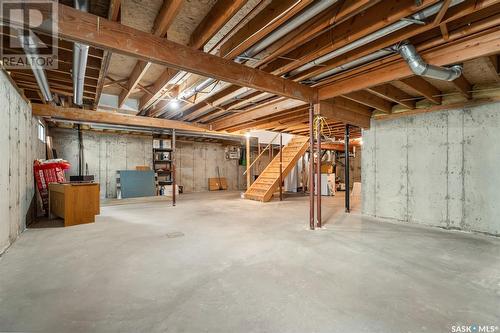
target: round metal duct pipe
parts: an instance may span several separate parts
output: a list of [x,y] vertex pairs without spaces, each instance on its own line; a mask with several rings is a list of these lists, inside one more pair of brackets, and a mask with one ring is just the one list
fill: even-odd
[[462,67],[457,65],[450,67],[441,67],[429,64],[424,61],[418,53],[413,45],[408,43],[406,43],[398,47],[399,53],[408,64],[413,73],[420,76],[447,81],[452,81],[458,78],[462,75]]

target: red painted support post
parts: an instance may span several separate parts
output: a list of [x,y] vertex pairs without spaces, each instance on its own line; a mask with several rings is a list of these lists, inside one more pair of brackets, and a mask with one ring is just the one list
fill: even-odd
[[[317,145],[317,162],[316,166],[317,176],[316,188],[317,196],[317,213],[316,211],[317,217],[316,216],[317,222],[317,227],[320,228],[322,227],[321,204],[321,135],[320,126],[318,123],[317,127],[316,131],[317,131],[316,135]],[[319,115],[319,109],[317,114]]]
[[282,172],[282,165],[283,161],[282,156],[282,133],[280,133],[280,164],[279,162],[280,168],[279,186],[280,194],[280,201],[284,200],[283,199],[283,191],[282,187],[283,183]]
[[176,167],[175,162],[176,142],[176,136],[175,129],[173,129],[172,132],[172,148],[171,155],[172,175],[172,203],[174,207],[176,204]]
[[309,133],[310,139],[309,137],[310,142],[309,153],[309,189],[310,195],[309,193],[310,201],[310,229],[313,230],[315,229],[314,218],[314,132],[313,127],[314,115],[313,106],[311,102],[309,109]]

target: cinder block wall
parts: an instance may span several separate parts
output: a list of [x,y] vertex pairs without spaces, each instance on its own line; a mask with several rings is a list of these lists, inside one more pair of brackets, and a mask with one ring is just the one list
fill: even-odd
[[31,109],[27,102],[20,96],[3,71],[0,71],[0,255],[12,243],[25,228],[30,215],[29,210],[35,206],[34,197],[34,187],[33,164],[34,159],[45,158],[45,144],[37,138],[37,129],[38,119],[32,117]]
[[[102,198],[116,198],[116,170],[134,170],[137,165],[148,165],[152,168],[152,136],[109,133],[90,131],[83,131],[83,138],[85,161],[88,165],[90,174],[96,175],[96,179],[100,184]],[[227,177],[229,190],[238,190],[240,181],[243,177],[238,166],[238,160],[225,160],[225,147],[221,144],[205,142],[185,142],[179,141],[177,145],[176,159],[177,163],[177,184],[184,186],[185,193],[208,191],[208,177],[217,177],[216,166],[220,167],[220,177]],[[67,160],[73,165],[67,175],[78,175],[78,135],[76,130],[72,129],[52,128],[49,134],[53,136],[54,147],[59,157]]]
[[371,128],[363,132],[362,178],[363,188],[363,196],[362,209],[364,214],[414,223],[500,235],[500,102],[468,108],[428,113],[388,120],[372,120]]

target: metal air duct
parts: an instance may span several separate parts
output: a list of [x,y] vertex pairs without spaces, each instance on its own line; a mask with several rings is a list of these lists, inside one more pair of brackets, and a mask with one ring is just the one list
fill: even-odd
[[39,57],[36,51],[36,44],[32,37],[29,33],[25,36],[22,30],[18,30],[19,39],[27,57],[27,61],[30,65],[39,88],[46,102],[53,102],[53,97],[49,85],[46,74],[43,68],[42,68],[36,64],[36,59]]
[[[83,105],[84,82],[88,56],[89,46],[84,44],[78,43],[75,42],[73,48],[73,70],[72,74],[73,78],[73,103],[80,106]],[[75,0],[74,5],[76,9],[86,12],[88,12],[89,4],[89,0]]]
[[[336,50],[320,57],[299,67],[288,74],[287,77],[296,75],[311,68],[321,64],[327,61],[351,51],[357,48],[365,45],[411,25],[415,24],[415,22],[420,22],[438,13],[444,3],[443,1],[440,2],[406,18],[391,24],[364,37],[359,39]],[[452,0],[449,6],[452,7],[465,1],[466,0]]]
[[441,67],[429,64],[424,61],[418,53],[413,45],[408,43],[406,43],[398,47],[399,53],[408,64],[413,73],[420,76],[447,81],[452,81],[456,79],[462,75],[462,67],[458,65],[450,67]]

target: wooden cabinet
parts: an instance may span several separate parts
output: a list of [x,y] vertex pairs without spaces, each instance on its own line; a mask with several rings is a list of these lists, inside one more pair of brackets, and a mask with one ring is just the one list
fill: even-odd
[[49,206],[50,214],[63,218],[65,226],[69,226],[87,223],[91,223],[95,221],[95,216],[100,214],[99,183],[70,183],[58,184],[54,183],[49,185]]

